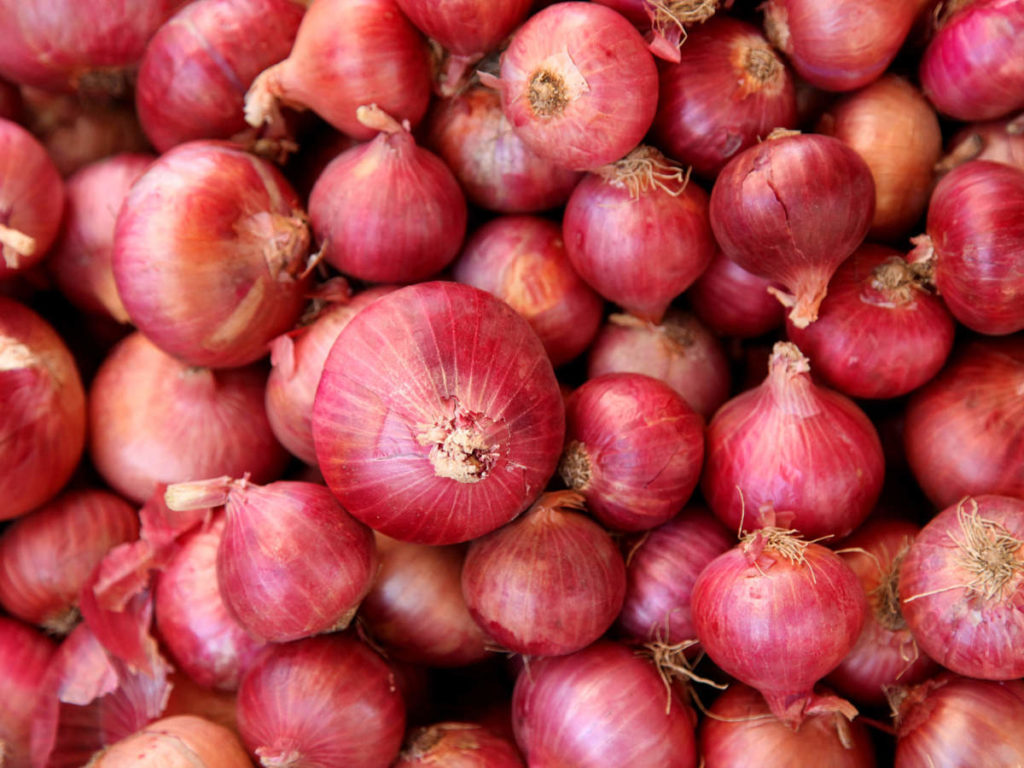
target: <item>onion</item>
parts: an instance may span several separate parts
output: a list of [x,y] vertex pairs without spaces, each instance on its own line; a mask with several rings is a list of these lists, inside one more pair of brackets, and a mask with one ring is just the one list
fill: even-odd
[[225,603],[238,622],[256,637],[279,643],[346,628],[368,590],[379,565],[371,531],[344,511],[327,488],[313,483],[281,481],[263,487],[225,477],[216,479],[170,485],[166,493],[167,506],[173,510],[202,509],[225,505],[227,523],[217,551],[217,580]]
[[559,388],[543,346],[524,318],[501,301],[478,289],[453,283],[431,282],[403,288],[378,300],[357,315],[341,333],[328,358],[314,404],[313,433],[319,465],[330,488],[349,512],[381,533],[403,540],[434,544],[473,540],[512,519],[536,498],[554,472],[564,439],[564,411]]
[[1024,285],[1018,267],[1024,255],[1024,218],[1020,214],[1024,201],[1024,170],[991,161],[976,160],[963,164],[943,177],[936,186],[929,204],[926,236],[913,239],[918,248],[910,260],[931,265],[937,289],[954,317],[969,328],[988,335],[1004,335],[1024,329]]
[[916,19],[920,2],[916,0],[768,0],[761,7],[766,16],[764,21],[767,35],[774,45],[787,55],[798,74],[815,87],[831,91],[849,91],[869,84],[883,73],[896,56]]
[[742,684],[734,684],[716,699],[699,730],[700,750],[705,768],[746,768],[755,754],[759,768],[803,768],[811,764],[836,768],[876,768],[875,750],[866,727],[858,720],[848,723],[834,712],[809,715],[795,731],[772,715],[764,699],[755,689]]
[[558,470],[567,486],[581,493],[594,516],[609,528],[629,531],[646,530],[669,521],[690,497],[698,482],[704,457],[703,420],[671,387],[659,380],[642,374],[612,373],[589,380],[574,392],[566,403],[566,447]]
[[[610,373],[633,373],[644,374],[665,382],[681,396],[691,408],[707,420],[728,397],[730,389],[729,363],[719,339],[692,315],[675,309],[668,309],[660,324],[652,324],[624,314],[611,314],[591,345],[587,362],[587,376],[592,379]],[[776,301],[771,301],[781,318],[781,308]]]
[[330,349],[340,332],[361,309],[391,291],[393,287],[377,286],[360,292],[350,299],[333,301],[317,314],[314,321],[297,332],[290,332],[277,337],[271,344],[271,372],[267,380],[265,405],[269,422],[275,436],[290,452],[308,464],[316,465],[316,457],[312,434],[311,417],[315,393]]
[[487,638],[469,612],[462,591],[461,574],[466,551],[459,546],[437,547],[398,541],[377,533],[375,537],[381,567],[359,610],[359,618],[375,642],[386,650],[389,658],[432,667],[462,666],[484,660],[488,655]]
[[953,672],[981,679],[1007,680],[1024,676],[1024,622],[1019,609],[1024,593],[1024,501],[1008,497],[981,495],[965,498],[940,512],[917,535],[900,567],[899,590],[902,611],[908,627],[924,652]]
[[621,608],[626,586],[626,574],[622,557],[608,533],[577,510],[585,509],[582,495],[571,492],[544,493],[524,516],[470,545],[462,571],[462,588],[470,614],[491,638],[510,651],[527,655],[561,655],[578,651],[598,639],[612,625]]
[[165,152],[177,144],[196,139],[229,139],[247,129],[243,111],[246,91],[260,72],[288,56],[305,9],[303,0],[200,0],[188,4],[158,30],[147,46],[139,68],[136,101],[139,118],[146,135],[159,152]]
[[129,318],[116,288],[111,262],[116,219],[122,203],[132,185],[155,159],[154,155],[123,153],[88,165],[77,171],[66,181],[67,202],[62,232],[53,252],[45,264],[61,292],[77,307],[87,312],[106,315],[121,323],[129,323]]
[[29,758],[31,723],[33,712],[41,692],[41,685],[51,658],[55,650],[55,644],[41,633],[15,620],[0,616],[0,673],[4,681],[4,696],[0,698],[0,749],[6,768],[30,768]]
[[898,768],[956,768],[969,765],[1010,766],[1024,761],[1024,737],[1019,726],[1024,718],[1024,685],[1021,681],[991,682],[968,679],[947,673],[900,693],[895,699],[898,737],[894,765]]
[[792,75],[757,27],[739,19],[718,15],[688,35],[677,63],[660,67],[659,103],[653,126],[654,142],[670,155],[702,176],[714,177],[730,158],[778,127],[793,128],[797,125],[796,99]]
[[350,636],[336,634],[273,646],[243,678],[238,697],[238,726],[247,748],[265,768],[385,768],[399,753],[406,721],[403,702],[388,664],[363,643]]
[[960,120],[969,121],[999,118],[1024,107],[1024,62],[1018,54],[1018,43],[1024,32],[1024,10],[1016,0],[976,0],[968,4],[958,3],[926,48],[920,62],[919,74],[924,92],[940,112]]
[[88,768],[248,768],[251,763],[236,735],[223,726],[200,717],[189,715],[178,715],[153,722],[135,734],[116,743],[94,757],[88,764]]
[[666,768],[694,768],[697,764],[692,723],[689,713],[674,690],[670,690],[666,708],[666,686],[655,667],[621,644],[601,641],[569,656],[531,660],[528,668],[518,676],[513,697],[513,724],[517,741],[530,766],[572,765],[576,768],[601,768],[630,765]]
[[844,536],[862,522],[872,510],[882,488],[884,462],[881,445],[874,427],[862,411],[845,396],[812,383],[808,361],[794,344],[780,342],[773,347],[768,376],[760,386],[744,392],[723,405],[710,423],[706,435],[706,459],[701,489],[713,512],[732,530],[777,525],[795,528],[807,537]]
[[572,170],[592,170],[622,158],[642,140],[653,120],[657,105],[657,68],[640,34],[618,13],[597,3],[559,2],[534,14],[515,33],[501,60],[500,83],[485,77],[484,82],[500,88],[505,115],[525,144],[537,154]]
[[989,493],[1024,498],[1024,456],[1019,449],[1024,433],[1024,340],[1014,337],[1001,341],[975,341],[965,345],[937,378],[911,396],[906,409],[904,440],[907,459],[917,481],[935,508],[948,507],[967,495]]
[[535,216],[507,216],[494,219],[484,224],[470,237],[453,269],[453,277],[460,282],[488,291],[510,305],[528,321],[541,340],[555,367],[574,359],[588,347],[596,334],[603,314],[603,301],[577,274],[567,259],[560,226],[555,222]]
[[111,352],[96,374],[90,394],[90,455],[95,466],[109,485],[126,497],[140,503],[150,498],[159,482],[172,483],[225,473],[234,475],[251,474],[253,482],[267,482],[281,475],[287,462],[287,454],[274,438],[263,409],[265,371],[258,367],[221,371],[193,368],[165,354],[138,333],[127,337]]
[[278,103],[290,107],[311,109],[333,126],[357,139],[371,139],[378,129],[366,127],[357,118],[357,107],[372,103],[398,120],[408,120],[414,127],[425,114],[431,95],[431,76],[426,44],[419,32],[400,11],[395,0],[317,0],[304,15],[291,52],[287,58],[258,75],[245,97],[245,119],[255,128],[268,121],[273,126],[281,121]]
[[432,766],[444,766],[448,768],[523,768],[524,764],[515,747],[506,740],[495,735],[482,726],[470,723],[444,722],[417,729],[410,734],[402,751],[392,768],[428,768]]
[[867,600],[856,575],[838,555],[821,545],[806,541],[785,530],[768,527],[744,536],[739,545],[720,555],[703,569],[692,589],[691,608],[698,639],[710,658],[727,673],[762,692],[772,713],[791,728],[797,728],[807,716],[837,712],[851,719],[857,711],[847,702],[826,693],[813,691],[814,684],[839,664],[857,640],[865,618]]
[[857,153],[835,138],[811,134],[777,135],[736,155],[720,173],[711,193],[710,218],[714,234],[725,255],[750,272],[783,285],[785,292],[769,289],[785,305],[792,307],[789,317],[797,327],[805,327],[815,320],[831,274],[860,244],[868,230],[875,206],[874,186],[870,169]]
[[954,135],[950,141],[948,154],[937,164],[937,170],[941,172],[947,171],[969,160],[986,160],[1003,163],[1024,170],[1024,114],[1014,118],[973,124],[965,127]]
[[889,241],[899,241],[906,237],[924,212],[932,187],[933,169],[942,152],[942,136],[936,114],[920,92],[904,78],[889,74],[837,102],[818,120],[818,131],[838,138],[855,150],[869,164],[875,184],[875,209],[869,237]]
[[705,507],[690,505],[665,524],[648,531],[630,552],[627,561],[627,588],[625,600],[616,624],[626,638],[637,643],[659,642],[670,646],[688,643],[696,638],[690,605],[693,584],[705,566],[735,544],[735,539]]
[[125,199],[117,220],[112,261],[117,289],[134,324],[158,347],[194,366],[237,367],[265,356],[269,340],[293,326],[300,313],[307,284],[304,273],[309,242],[308,226],[298,199],[282,175],[269,163],[223,142],[199,141],[180,145],[162,155],[137,181]]
[[766,334],[782,325],[784,318],[783,306],[769,293],[771,281],[748,272],[717,250],[709,265],[686,293],[689,303],[697,317],[712,330],[720,335],[742,338],[751,338]]
[[317,180],[310,195],[309,208],[313,229],[323,248],[323,259],[344,273],[366,281],[402,283],[420,281],[437,273],[456,257],[465,234],[467,214],[465,199],[454,176],[436,155],[417,146],[409,130],[374,106],[357,109],[361,123],[379,132],[374,140],[345,151],[329,164]]
[[678,165],[668,160],[653,147],[642,145],[622,160],[584,177],[574,190],[566,206],[563,223],[566,252],[574,268],[599,294],[644,320],[659,322],[671,301],[694,282],[709,263],[716,249],[708,218],[708,194],[691,182]]
[[62,340],[44,319],[18,302],[0,296],[0,465],[4,468],[0,476],[0,519],[14,518],[48,501],[64,486],[76,468],[84,446],[86,425],[85,396],[74,359]]
[[898,685],[904,686],[917,684],[938,671],[936,663],[920,650],[902,614],[899,596],[899,569],[920,527],[906,520],[876,517],[868,521],[844,541],[839,554],[857,575],[867,596],[869,609],[862,632],[855,645],[839,665],[827,678],[828,684],[859,703],[880,707],[886,703],[888,690]]
[[43,146],[20,125],[0,118],[0,220],[0,279],[30,267],[42,260],[58,235],[64,204],[64,187],[58,172]]
[[940,299],[929,292],[923,279],[898,251],[884,246],[864,244],[839,267],[829,283],[828,294],[820,306],[818,321],[802,330],[791,323],[787,325],[788,336],[807,356],[814,372],[827,384],[852,397],[871,398],[891,398],[906,394],[922,385],[940,371],[952,349],[955,323]]
[[498,91],[478,85],[447,99],[439,100],[426,121],[426,142],[448,165],[460,184],[470,202],[482,208],[502,213],[525,213],[541,211],[563,205],[581,176],[580,172],[569,170],[539,156],[529,149],[512,129],[502,110]]

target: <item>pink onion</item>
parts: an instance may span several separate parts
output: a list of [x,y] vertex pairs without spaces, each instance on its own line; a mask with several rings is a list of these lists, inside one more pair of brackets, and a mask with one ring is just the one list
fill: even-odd
[[482,726],[470,723],[444,722],[416,729],[410,734],[402,751],[392,768],[430,768],[435,765],[447,768],[524,768],[524,764],[515,746],[508,741],[493,734]]
[[4,682],[4,696],[0,698],[0,741],[5,768],[30,768],[29,754],[32,717],[36,702],[42,692],[41,685],[56,645],[43,634],[16,620],[0,616],[0,669]]
[[709,265],[686,293],[690,305],[698,318],[719,335],[748,338],[764,335],[782,325],[784,320],[784,309],[769,291],[773,282],[749,272],[717,250]]
[[90,768],[249,768],[251,764],[237,736],[225,727],[200,717],[189,715],[178,715],[153,722],[134,734],[108,747],[89,762]]

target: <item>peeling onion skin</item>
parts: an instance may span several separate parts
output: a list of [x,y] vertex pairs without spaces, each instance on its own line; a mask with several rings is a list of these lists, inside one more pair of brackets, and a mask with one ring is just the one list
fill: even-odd
[[470,723],[445,722],[419,728],[410,733],[405,746],[392,768],[437,768],[441,766],[448,768],[526,768],[514,745],[492,733],[482,726]]
[[36,700],[42,693],[42,683],[50,661],[56,649],[55,643],[45,635],[18,621],[8,617],[0,617],[0,664],[3,670],[5,693],[0,699],[0,743],[3,747],[4,768],[29,768],[31,764],[29,759],[31,723]]
[[177,715],[152,722],[137,733],[114,744],[95,756],[88,764],[89,768],[249,768],[251,763],[237,736],[226,727],[194,715]]

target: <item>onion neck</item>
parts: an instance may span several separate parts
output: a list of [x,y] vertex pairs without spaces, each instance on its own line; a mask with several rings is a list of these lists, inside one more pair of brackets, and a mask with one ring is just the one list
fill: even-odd
[[785,6],[774,0],[769,0],[761,6],[764,10],[764,24],[765,34],[769,41],[775,48],[788,54],[792,54],[792,44],[788,21],[788,15]]
[[882,303],[869,294],[860,298],[866,303],[878,305],[901,306],[912,302],[918,291],[926,290],[922,276],[913,266],[900,256],[893,256],[874,268],[868,283],[870,290],[882,298]]
[[899,584],[899,571],[903,560],[909,550],[909,541],[893,559],[888,568],[883,574],[877,586],[871,591],[870,595],[876,621],[885,629],[891,632],[900,632],[908,627],[900,609]]
[[1024,541],[1015,538],[1002,524],[980,517],[977,501],[969,497],[958,504],[957,515],[961,536],[957,542],[960,550],[958,559],[961,565],[971,576],[967,587],[974,593],[986,600],[999,599],[1019,578],[1024,571],[1024,564],[1020,551]]
[[487,478],[501,457],[500,444],[493,441],[495,423],[483,414],[465,408],[453,397],[450,404],[450,413],[431,425],[422,429],[416,438],[420,445],[429,446],[429,459],[437,476],[454,480],[461,483],[475,483]]
[[530,75],[527,83],[525,96],[533,113],[541,119],[553,119],[560,118],[571,103],[589,90],[589,84],[567,51],[564,50],[545,59]]
[[82,618],[81,613],[77,605],[73,605],[66,608],[58,613],[47,618],[40,624],[49,635],[57,637],[66,637],[78,624]]
[[595,173],[614,186],[627,189],[632,199],[638,199],[641,194],[659,190],[676,198],[684,192],[689,180],[690,170],[667,158],[655,148],[647,145],[640,145],[620,160],[597,169]]
[[590,459],[585,445],[580,441],[571,441],[563,453],[558,468],[558,472],[563,481],[569,488],[575,491],[585,490],[589,484],[592,476]]
[[184,511],[210,509],[225,505],[234,493],[246,491],[250,484],[247,475],[241,479],[236,479],[226,476],[205,480],[172,484],[166,489],[164,500],[167,507],[173,511]]
[[270,275],[275,281],[289,282],[301,277],[306,268],[306,258],[311,242],[308,220],[301,211],[294,210],[287,215],[270,211],[259,211],[240,220],[236,226],[236,231],[240,245],[245,250],[255,250],[262,253]]
[[819,308],[827,293],[829,275],[821,274],[817,270],[801,272],[786,288],[791,288],[792,292],[781,290],[771,285],[767,290],[786,307],[790,308],[789,319],[797,328],[805,328],[818,319]]
[[549,522],[556,519],[565,513],[585,510],[585,498],[581,493],[571,490],[557,491],[544,493],[531,507],[527,514],[526,519],[535,522]]
[[814,395],[814,385],[810,375],[810,367],[809,362],[796,345],[790,342],[776,342],[769,360],[769,372],[766,382],[766,386],[776,406],[786,414],[804,417],[815,415],[821,410]]
[[0,246],[5,266],[10,269],[17,269],[21,258],[32,256],[36,250],[36,239],[18,230],[0,224]]
[[298,768],[304,764],[304,756],[299,750],[298,745],[293,739],[282,739],[277,742],[274,747],[260,747],[255,750],[255,754],[259,758],[260,764],[264,768]]
[[774,95],[780,92],[785,83],[784,66],[772,48],[762,43],[753,43],[745,39],[737,46],[734,60],[734,65],[738,73],[738,95],[740,99],[745,99],[754,94]]

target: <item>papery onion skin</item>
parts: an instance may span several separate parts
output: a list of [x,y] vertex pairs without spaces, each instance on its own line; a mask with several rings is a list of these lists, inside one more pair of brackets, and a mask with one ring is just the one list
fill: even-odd
[[953,358],[937,378],[912,394],[907,406],[904,431],[905,452],[914,476],[931,502],[939,509],[950,506],[968,494],[990,493],[1024,498],[1024,458],[1019,447],[1024,431],[1024,404],[1020,394],[1024,385],[1024,343],[1016,336],[1002,340],[979,340],[970,342],[954,353]]
[[669,768],[694,768],[697,764],[692,721],[686,707],[675,692],[670,692],[666,710],[666,687],[653,665],[625,646],[601,640],[576,653],[567,656],[532,660],[518,677],[513,694],[513,725],[517,742],[529,765],[571,765],[580,768],[608,768],[629,765]]
[[259,764],[268,768],[332,768],[343,765],[352,768],[386,768],[399,753],[405,725],[404,703],[391,668],[372,649],[349,635],[334,634],[273,646],[243,678],[238,694],[238,724],[242,739]]
[[46,320],[16,301],[0,296],[0,465],[4,468],[0,476],[0,519],[10,519],[21,515],[51,499],[69,479],[78,464],[85,443],[86,415],[85,395],[74,359],[62,340]]
[[741,338],[751,338],[764,335],[781,326],[784,321],[784,308],[768,290],[773,285],[771,281],[747,271],[717,250],[709,265],[688,290],[686,296],[693,311],[702,322],[719,335]]
[[576,273],[566,257],[561,228],[556,222],[534,216],[507,216],[493,219],[483,225],[470,236],[453,268],[452,275],[458,281],[487,291],[506,302],[527,319],[543,343],[553,365],[557,367],[575,358],[589,346],[597,332],[604,309],[604,302]]
[[718,15],[688,33],[678,63],[661,66],[658,109],[652,128],[652,134],[657,145],[671,156],[704,177],[714,177],[731,157],[779,127],[792,128],[797,125],[796,99],[792,73],[757,27],[739,19]]
[[243,113],[245,92],[260,72],[288,56],[305,9],[302,0],[201,0],[187,5],[160,27],[148,43],[140,64],[136,87],[136,106],[141,124],[149,140],[160,153],[178,144],[195,139],[229,139],[247,128]]
[[[608,373],[631,373],[644,374],[663,381],[675,390],[706,421],[729,396],[731,375],[728,361],[719,339],[691,314],[670,308],[659,324],[646,323],[630,315],[611,314],[590,347],[587,362],[588,380]],[[781,308],[774,299],[769,299],[781,319]]]
[[0,751],[6,768],[29,768],[29,745],[32,715],[49,662],[56,648],[54,642],[41,633],[18,621],[7,617],[0,617],[0,667],[3,671],[4,687],[4,696],[0,698]]
[[89,451],[91,459],[107,483],[124,496],[141,504],[151,497],[159,482],[172,483],[221,474],[241,475],[250,472],[253,482],[267,482],[281,475],[289,457],[273,436],[263,406],[266,372],[257,366],[221,371],[192,368],[163,353],[138,332],[124,339],[103,362],[92,384],[89,401],[90,435]]
[[359,313],[340,334],[328,358],[314,404],[313,431],[319,465],[329,486],[351,515],[393,538],[430,544],[454,543],[479,537],[512,519],[535,499],[554,472],[564,439],[564,405],[547,353],[527,322],[505,303],[473,287],[438,281],[406,287],[383,297]]
[[438,766],[449,768],[524,768],[524,764],[516,748],[506,740],[495,735],[482,726],[470,723],[445,722],[419,728],[411,733],[403,750],[391,768],[412,768]]
[[237,736],[225,727],[200,717],[189,715],[178,715],[159,720],[148,725],[140,731],[107,748],[88,763],[89,768],[248,768],[251,763]]
[[225,142],[199,141],[182,144],[163,154],[137,181],[125,199],[117,220],[112,261],[116,286],[131,320],[156,346],[194,366],[234,368],[258,360],[266,354],[268,341],[293,326],[300,314],[308,281],[303,275],[309,244],[309,229],[298,198],[281,173],[269,163]]
[[904,395],[916,389],[935,376],[943,366],[953,347],[955,322],[940,298],[932,294],[901,253],[885,246],[866,243],[837,269],[829,283],[828,293],[820,306],[818,320],[803,330],[787,322],[787,335],[808,357],[812,370],[826,384],[851,397],[882,399]]
[[642,37],[622,15],[597,3],[560,2],[536,12],[517,30],[502,57],[500,85],[503,109],[514,130],[533,152],[571,170],[591,170],[620,159],[641,142],[653,120],[657,104],[657,67]]
[[1024,61],[1019,55],[1019,41],[1024,32],[1024,9],[1015,0],[977,0],[954,12],[938,31],[925,50],[920,61],[919,74],[924,92],[940,112],[963,121],[986,120],[1001,117],[1024,107]]
[[975,159],[999,162],[1024,170],[1024,114],[1011,119],[975,123],[965,127],[956,133],[950,141],[947,154],[937,166],[937,171],[944,172],[950,170],[966,161]]
[[758,387],[744,392],[720,407],[706,431],[706,457],[701,488],[710,507],[729,529],[736,530],[772,525],[795,528],[806,537],[845,536],[866,518],[880,495],[884,473],[884,458],[877,432],[865,414],[847,397],[812,382],[806,359],[792,343],[778,343],[773,350],[767,379]]

